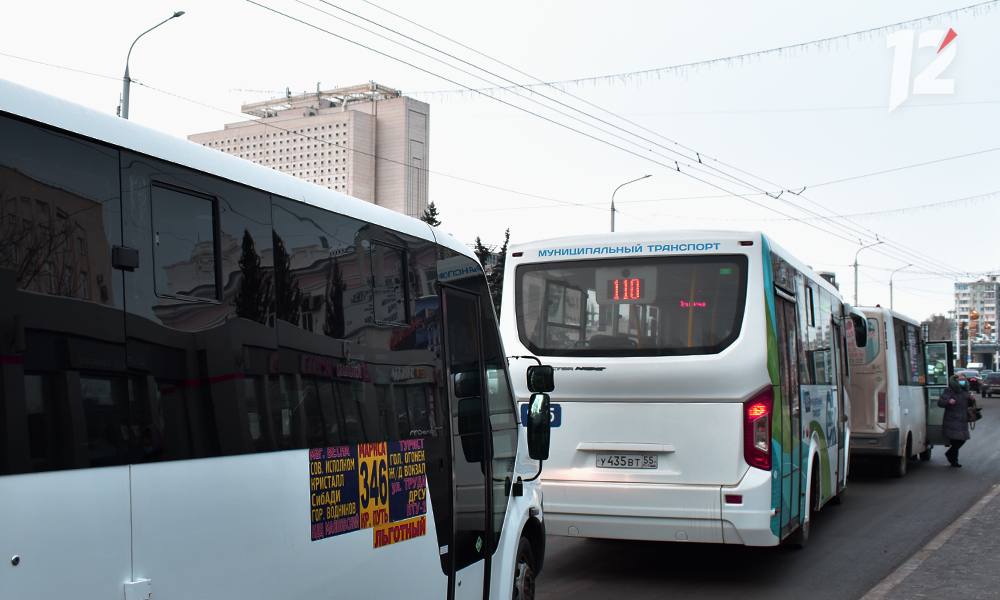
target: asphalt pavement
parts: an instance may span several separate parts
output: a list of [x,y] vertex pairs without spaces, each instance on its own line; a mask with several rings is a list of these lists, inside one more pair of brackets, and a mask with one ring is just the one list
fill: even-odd
[[[543,600],[569,598],[576,600],[619,598],[633,600],[669,598],[742,598],[834,600],[861,598],[911,559],[1000,482],[1000,398],[979,400],[985,415],[961,453],[962,469],[950,468],[943,455],[944,448],[935,447],[931,462],[914,464],[905,479],[892,479],[880,463],[852,463],[852,475],[842,505],[825,507],[815,518],[807,547],[750,548],[736,546],[595,540],[548,536],[545,568],[538,581],[537,597]],[[928,591],[928,598],[1000,597],[1000,592],[986,596],[943,593],[939,587],[953,572],[942,567],[945,555],[934,555],[936,560],[925,560],[896,586],[890,598],[911,598]],[[976,518],[963,525],[965,534],[977,537],[981,546],[1000,532],[1000,501],[996,501],[997,521]],[[957,546],[942,545],[956,552],[951,560],[961,562],[963,529],[950,538]],[[985,570],[1000,583],[1000,567],[981,561]],[[986,526],[988,533],[975,531]]]

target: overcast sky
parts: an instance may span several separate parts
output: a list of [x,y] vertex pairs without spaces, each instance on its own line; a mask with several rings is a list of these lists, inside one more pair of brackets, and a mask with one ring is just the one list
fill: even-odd
[[[142,39],[133,52],[130,71],[136,80],[203,104],[133,85],[131,119],[181,137],[239,120],[240,103],[267,98],[273,90],[306,91],[375,80],[431,103],[430,196],[440,208],[444,228],[466,243],[478,236],[495,244],[510,226],[513,242],[609,229],[609,195],[618,184],[648,173],[654,176],[624,188],[617,195],[619,231],[706,228],[761,230],[816,269],[836,271],[846,298],[853,296],[851,263],[859,243],[834,237],[827,230],[855,240],[859,236],[826,221],[797,222],[690,178],[693,174],[737,193],[758,191],[684,167],[677,173],[666,137],[700,153],[705,163],[769,191],[807,189],[802,196],[747,196],[754,201],[796,217],[811,217],[798,208],[849,215],[931,204],[1000,191],[1000,151],[824,186],[816,184],[1000,146],[999,6],[915,25],[914,31],[955,29],[954,58],[939,78],[955,80],[952,95],[912,95],[896,110],[888,111],[894,52],[884,32],[750,59],[645,76],[619,77],[563,87],[615,116],[546,87],[538,91],[620,126],[605,134],[518,97],[501,93],[497,97],[634,151],[636,156],[492,100],[469,93],[425,93],[459,86],[239,0],[167,0],[77,2],[36,0],[7,5],[0,27],[0,52],[102,75],[89,75],[0,56],[0,76],[113,114],[117,105],[125,55],[134,37],[176,9],[188,13]],[[548,82],[689,63],[826,38],[963,7],[974,1],[794,2],[426,2],[375,0],[378,4]],[[889,271],[913,262],[895,277],[895,308],[919,319],[952,308],[952,279],[931,272],[1000,270],[1000,194],[937,207],[855,217],[847,226],[903,244],[910,250],[885,246],[860,253],[860,304],[889,303]],[[492,85],[345,24],[306,6],[345,16],[319,0],[257,0],[329,30],[474,88]],[[528,79],[358,0],[329,1],[519,82]],[[938,58],[934,47],[913,50],[911,81]],[[543,200],[457,180],[446,174],[547,198]],[[636,132],[659,145],[635,139]]]

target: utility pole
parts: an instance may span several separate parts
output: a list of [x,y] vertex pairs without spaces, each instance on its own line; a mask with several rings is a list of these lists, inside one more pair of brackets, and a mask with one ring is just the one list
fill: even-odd
[[123,78],[122,96],[119,108],[119,116],[127,120],[129,117],[129,100],[131,79],[129,69],[129,64],[131,52],[138,40],[148,33],[175,18],[179,18],[186,13],[183,11],[175,11],[172,15],[140,34],[131,44],[127,55],[125,72]]
[[613,192],[611,199],[611,232],[615,232],[615,214],[616,210],[614,202],[615,195],[620,188],[631,183],[642,180],[648,178],[652,176],[651,173],[643,176],[626,182],[619,185]]
[[898,272],[912,266],[912,264],[908,264],[895,270],[890,274],[889,282],[890,294],[890,309],[894,310],[893,285],[893,276]]
[[854,305],[858,306],[858,256],[862,250],[882,244],[882,240],[877,242],[863,246],[856,252],[853,264],[854,274]]

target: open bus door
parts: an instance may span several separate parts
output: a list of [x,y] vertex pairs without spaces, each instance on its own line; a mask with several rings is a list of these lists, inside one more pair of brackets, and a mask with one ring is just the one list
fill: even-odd
[[927,406],[927,445],[944,445],[947,441],[942,432],[942,425],[944,409],[938,406],[937,402],[942,392],[947,388],[949,379],[954,371],[953,342],[948,341],[926,342],[924,348],[927,374],[925,388],[925,398]]

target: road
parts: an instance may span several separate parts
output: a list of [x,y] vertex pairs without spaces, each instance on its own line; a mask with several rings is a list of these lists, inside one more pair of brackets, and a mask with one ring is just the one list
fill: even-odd
[[985,412],[971,439],[961,450],[962,469],[949,468],[943,456],[944,448],[936,447],[931,462],[915,464],[904,479],[891,479],[876,465],[852,464],[852,478],[841,506],[828,505],[816,516],[807,548],[752,548],[691,544],[591,540],[548,536],[544,571],[538,580],[537,597],[543,600],[569,598],[576,600],[617,598],[623,600],[678,598],[854,599],[862,596],[980,498],[993,483],[1000,482],[1000,398],[979,400]]

